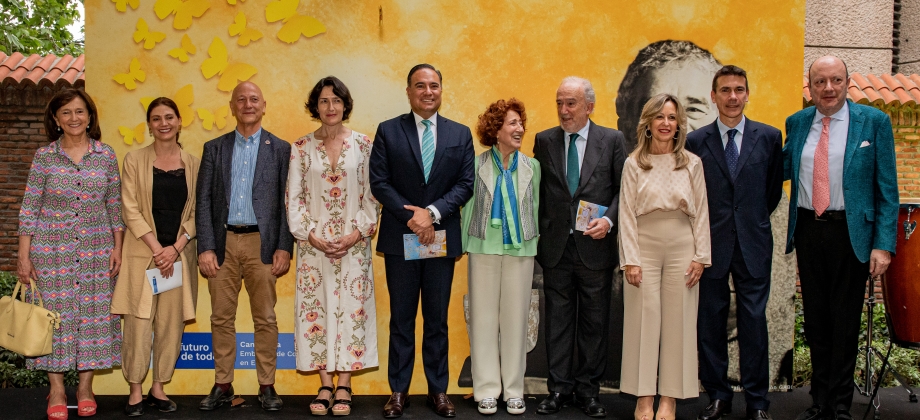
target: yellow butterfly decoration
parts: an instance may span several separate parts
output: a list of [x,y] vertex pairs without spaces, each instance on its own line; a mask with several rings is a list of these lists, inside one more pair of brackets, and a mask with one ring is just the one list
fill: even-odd
[[[182,127],[188,127],[195,119],[195,113],[191,106],[194,100],[193,86],[188,84],[179,89],[174,95],[170,97],[176,104],[179,110],[179,115],[182,119]],[[157,98],[153,97],[142,97],[140,101],[144,111],[146,112],[151,102]]]
[[246,17],[243,12],[239,12],[235,18],[235,22],[229,26],[228,30],[230,36],[235,36],[239,35],[237,42],[238,45],[245,46],[251,42],[262,38],[263,34],[258,30],[246,27],[247,23]]
[[210,131],[216,126],[219,129],[223,129],[226,125],[229,112],[229,105],[225,105],[218,108],[213,112],[205,108],[199,108],[197,112],[199,119],[201,119],[203,128]]
[[296,14],[299,4],[299,0],[274,0],[265,7],[266,21],[271,22],[283,21],[284,24],[277,34],[278,39],[287,43],[295,43],[302,35],[309,38],[325,32],[326,28],[323,24],[313,17]]
[[[237,4],[237,0],[227,0],[228,4],[232,5],[236,5]],[[241,3],[247,1],[245,0],[239,0],[240,2]]]
[[161,32],[151,31],[147,23],[143,18],[139,18],[136,25],[136,30],[133,35],[134,42],[137,43],[144,41],[144,48],[148,50],[153,49],[156,44],[165,40],[166,34]]
[[208,50],[209,58],[205,59],[200,68],[204,77],[209,80],[216,75],[220,74],[220,78],[217,86],[220,91],[230,92],[236,86],[239,81],[245,81],[249,79],[258,72],[254,66],[244,63],[229,63],[228,58],[228,54],[225,44],[216,36],[212,42]]
[[142,122],[135,127],[133,129],[129,127],[119,126],[118,130],[124,141],[128,145],[136,144],[140,145],[146,141],[145,134],[146,123]]
[[128,73],[124,73],[116,74],[113,78],[117,83],[122,85],[129,90],[134,90],[137,86],[136,82],[144,82],[146,78],[146,73],[140,68],[140,64],[137,58],[133,58],[130,64]]
[[199,18],[210,8],[210,4],[209,0],[157,0],[154,6],[154,10],[158,18],[162,20],[175,13],[173,24],[173,28],[183,30],[188,29],[192,23],[192,18]]
[[132,9],[136,10],[138,9],[140,0],[110,0],[116,4],[116,9],[120,12],[126,12],[127,6],[130,5]]
[[189,55],[193,55],[197,53],[197,49],[192,42],[188,34],[184,34],[182,38],[181,37],[180,47],[170,50],[168,54],[172,57],[179,59],[180,62],[187,62],[189,59]]

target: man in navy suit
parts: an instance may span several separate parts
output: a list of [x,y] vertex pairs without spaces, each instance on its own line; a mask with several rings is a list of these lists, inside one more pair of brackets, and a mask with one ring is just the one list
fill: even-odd
[[215,384],[210,393],[199,405],[200,410],[212,410],[233,399],[234,393],[232,386],[236,353],[236,335],[235,322],[239,292],[244,281],[249,296],[254,328],[256,370],[260,388],[258,397],[263,409],[273,411],[282,409],[282,401],[274,389],[278,329],[274,309],[277,299],[275,286],[277,278],[288,271],[293,247],[293,237],[288,226],[284,203],[291,149],[290,144],[276,137],[261,126],[266,104],[258,85],[244,81],[236,87],[231,95],[230,108],[237,121],[237,129],[205,143],[197,183],[196,223],[200,271],[207,277],[212,308],[211,323],[215,372]]
[[798,416],[796,420],[811,420],[828,418],[852,419],[849,410],[853,398],[855,362],[857,357],[861,314],[868,278],[883,275],[895,250],[899,197],[893,135],[890,117],[875,108],[853,103],[845,99],[850,81],[845,63],[833,55],[816,59],[809,69],[809,90],[815,105],[795,113],[786,120],[786,143],[783,150],[785,178],[791,180],[790,211],[786,253],[796,249],[803,303],[806,340],[810,348],[813,371],[811,386],[812,405]]
[[[387,285],[390,297],[390,323],[388,376],[392,394],[384,409],[385,418],[399,418],[408,404],[408,394],[415,357],[415,323],[420,297],[424,326],[422,352],[424,369],[428,384],[428,404],[442,417],[455,417],[456,411],[446,394],[448,382],[448,332],[447,317],[455,260],[462,253],[460,207],[471,197],[474,179],[474,158],[473,143],[470,129],[438,114],[441,101],[441,73],[429,64],[419,64],[411,69],[407,78],[407,94],[412,111],[382,123],[378,127],[369,161],[369,174],[372,193],[383,207],[376,251],[384,253]],[[445,231],[447,256],[418,260],[405,260],[403,235],[416,234],[421,245],[434,243],[436,231]]]
[[699,156],[703,163],[709,207],[712,244],[712,265],[704,270],[701,280],[697,330],[701,381],[710,397],[710,403],[698,416],[698,420],[717,420],[731,412],[733,391],[727,377],[728,360],[726,327],[730,302],[729,274],[734,284],[742,385],[744,387],[748,419],[769,419],[767,393],[769,386],[768,330],[765,311],[770,292],[773,240],[770,217],[780,200],[782,192],[782,135],[778,129],[746,118],[744,111],[749,92],[746,72],[737,66],[727,65],[717,71],[712,82],[711,98],[718,108],[719,115],[715,122],[687,134],[687,149]]

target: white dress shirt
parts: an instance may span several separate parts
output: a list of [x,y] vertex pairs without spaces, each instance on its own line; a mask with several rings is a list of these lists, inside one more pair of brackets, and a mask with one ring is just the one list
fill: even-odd
[[728,141],[728,131],[735,128],[737,132],[734,138],[734,141],[737,147],[737,152],[740,157],[740,154],[746,120],[746,117],[742,116],[741,121],[734,127],[730,127],[726,125],[718,118],[716,120],[723,146],[723,150],[727,147]]
[[[568,158],[568,154],[571,134],[577,134],[576,142],[575,144],[578,155],[578,162],[579,172],[580,172],[583,162],[585,154],[587,139],[590,124],[590,120],[585,126],[580,129],[575,133],[564,132],[564,158],[566,173],[567,176],[568,164],[567,166]],[[613,225],[611,219],[606,216],[601,217],[607,221],[609,227],[608,232],[612,229]],[[608,205],[610,203],[595,203],[593,204]],[[574,233],[573,232],[570,228],[570,233]]]
[[[828,210],[835,211],[845,209],[843,190],[843,172],[849,124],[849,113],[848,104],[844,103],[843,107],[836,113],[830,116],[828,154],[828,172],[830,199]],[[809,132],[801,155],[799,177],[798,176],[799,190],[796,206],[813,210],[812,197],[814,161],[815,151],[823,129],[822,119],[826,116],[817,111]]]
[[[423,147],[423,136],[426,126],[421,122],[426,119],[413,112],[414,119],[415,119],[418,136],[419,146],[420,144],[420,151]],[[430,123],[430,129],[433,135],[435,149],[437,145],[437,111],[432,116],[427,119]],[[436,207],[431,205],[425,208],[432,210],[435,216],[433,222],[439,224],[441,217],[440,213]]]

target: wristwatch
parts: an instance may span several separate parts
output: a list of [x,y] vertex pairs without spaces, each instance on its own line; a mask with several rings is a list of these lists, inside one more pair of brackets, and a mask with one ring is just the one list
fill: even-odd
[[435,222],[436,220],[435,214],[433,210],[430,208],[426,208],[426,210],[427,210],[432,222]]

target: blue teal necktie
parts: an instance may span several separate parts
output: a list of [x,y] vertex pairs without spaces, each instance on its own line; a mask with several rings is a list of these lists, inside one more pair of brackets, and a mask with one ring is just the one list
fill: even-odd
[[735,136],[739,130],[735,129],[731,129],[727,131],[728,136],[728,140],[725,149],[725,156],[726,160],[731,176],[734,177],[735,175],[739,154],[738,149],[734,140]]
[[427,120],[421,120],[425,127],[422,138],[422,145],[421,152],[424,170],[425,181],[428,182],[430,171],[432,166],[435,149],[434,136],[431,130],[431,121]]
[[578,187],[580,178],[579,167],[579,162],[578,151],[576,145],[576,141],[578,137],[577,133],[570,134],[570,138],[567,157],[567,167],[566,176],[567,182],[570,192],[573,196]]

